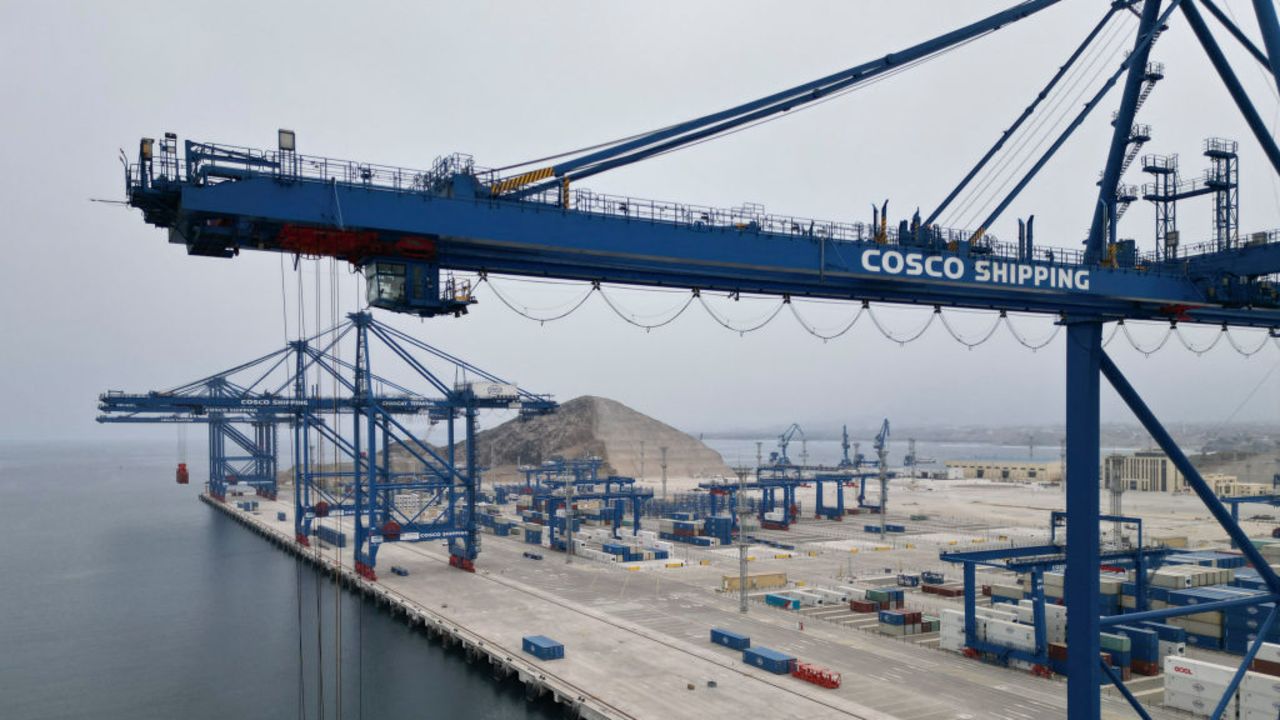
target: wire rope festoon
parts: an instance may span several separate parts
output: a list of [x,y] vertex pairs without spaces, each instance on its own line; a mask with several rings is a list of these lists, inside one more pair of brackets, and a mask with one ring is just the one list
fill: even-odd
[[[801,314],[794,297],[783,295],[778,304],[758,321],[744,326],[737,326],[707,303],[701,290],[694,287],[684,301],[670,309],[647,314],[630,311],[616,298],[610,296],[600,282],[592,282],[583,296],[560,306],[568,309],[548,317],[539,317],[528,312],[526,307],[506,296],[491,279],[481,272],[478,276],[480,282],[487,282],[504,305],[521,316],[542,324],[565,318],[583,306],[593,293],[599,293],[611,311],[625,322],[648,332],[671,324],[685,313],[695,299],[717,324],[741,336],[761,329],[770,324],[786,306],[803,330],[825,343],[848,334],[864,314],[869,315],[877,329],[885,338],[902,346],[922,338],[935,321],[939,322],[953,340],[971,350],[992,340],[1003,324],[1017,343],[1034,352],[1046,347],[1056,339],[1062,327],[1058,322],[1042,340],[1032,340],[1019,331],[1006,311],[999,311],[992,323],[973,339],[958,331],[940,305],[933,306],[930,316],[917,329],[904,333],[895,332],[878,316],[869,301],[864,300],[849,321],[833,332],[823,332]],[[1236,352],[1245,357],[1256,355],[1271,341],[1280,349],[1280,332],[1270,329],[1253,348],[1242,346],[1228,327],[1223,326],[1209,345],[1197,346],[1187,338],[1175,318],[1170,321],[1160,339],[1153,345],[1143,345],[1130,331],[1125,320],[1117,320],[1102,343],[1103,348],[1110,346],[1117,336],[1123,335],[1130,347],[1148,357],[1165,348],[1172,337],[1177,337],[1184,348],[1197,355],[1205,354],[1218,345],[1224,336]],[[641,317],[659,317],[656,322],[641,322]],[[741,293],[731,292],[728,297],[738,301]]]

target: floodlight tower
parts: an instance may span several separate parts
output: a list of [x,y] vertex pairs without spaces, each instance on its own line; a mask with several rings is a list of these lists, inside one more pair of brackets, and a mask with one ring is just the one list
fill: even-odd
[[739,581],[739,613],[748,613],[747,578],[748,573],[747,546],[745,541],[741,523],[742,518],[741,505],[741,499],[746,479],[755,471],[751,468],[739,465],[733,469],[738,478],[738,485],[737,490],[734,494],[734,509],[735,523],[738,527]]

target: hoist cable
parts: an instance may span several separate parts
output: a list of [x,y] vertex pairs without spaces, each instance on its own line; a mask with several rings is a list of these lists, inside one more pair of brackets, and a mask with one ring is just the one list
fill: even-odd
[[1014,134],[1019,138],[1013,146],[1002,150],[996,164],[985,168],[977,183],[971,182],[958,202],[943,216],[946,223],[953,223],[968,215],[973,204],[986,190],[996,177],[1000,176],[1011,161],[1041,129],[1046,121],[1058,113],[1065,98],[1074,93],[1081,79],[1093,71],[1098,60],[1109,54],[1117,36],[1125,26],[1122,20],[1109,24],[1102,38],[1091,44],[1083,58],[1076,62],[1063,78],[1061,84],[1050,93],[1052,98],[1046,106],[1037,108],[1035,117],[1030,124]]

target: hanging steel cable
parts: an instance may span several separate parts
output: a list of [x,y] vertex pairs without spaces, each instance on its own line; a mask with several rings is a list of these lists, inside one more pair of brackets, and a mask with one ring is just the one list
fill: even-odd
[[1102,344],[1103,349],[1106,349],[1118,334],[1120,329],[1119,323],[1113,325],[1110,332]]
[[[951,338],[969,350],[991,341],[1003,323],[1019,344],[1033,351],[1046,347],[1056,338],[1061,326],[1057,325],[1042,340],[1031,340],[1020,332],[1006,313],[996,316],[991,325],[974,337],[967,337],[956,329],[941,308],[935,308],[919,328],[904,334],[890,328],[877,316],[869,303],[863,303],[848,322],[831,332],[822,331],[806,318],[793,300],[785,298],[760,320],[740,327],[710,306],[701,293],[692,293],[672,309],[650,313],[638,313],[627,310],[601,286],[593,285],[565,311],[550,317],[542,318],[523,311],[518,303],[502,295],[492,281],[482,276],[480,280],[487,281],[505,305],[523,317],[542,323],[567,317],[583,305],[593,292],[598,292],[612,312],[629,324],[647,331],[669,325],[685,313],[696,298],[717,324],[740,335],[761,329],[775,319],[785,304],[803,330],[824,342],[836,339],[850,333],[864,313],[871,316],[873,324],[886,339],[902,345],[919,340],[937,319]],[[1242,356],[1249,357],[1261,351],[1271,336],[1264,336],[1255,348],[1242,347],[1227,331],[1220,332],[1207,346],[1198,347],[1186,337],[1175,322],[1165,326],[1165,332],[1154,345],[1144,346],[1130,331],[1124,321],[1115,322],[1101,345],[1104,349],[1122,334],[1130,347],[1148,357],[1165,348],[1173,336],[1188,350],[1200,356],[1211,350],[1226,336],[1230,345]],[[671,293],[684,291],[664,288],[627,288],[634,291]],[[646,317],[662,318],[653,322],[643,322]],[[560,281],[549,284],[564,285],[574,284]],[[1280,350],[1280,337],[1276,337],[1276,346]],[[525,280],[541,284],[541,280]]]
[[665,326],[673,322],[689,308],[696,297],[691,292],[686,299],[673,311],[665,311],[649,315],[649,317],[658,316],[664,316],[664,319],[654,323],[644,323],[637,320],[642,314],[625,312],[616,303],[601,287],[598,292],[609,308],[620,318],[626,322],[647,331]]
[[1070,121],[1069,110],[1080,105],[1085,96],[1106,70],[1108,61],[1120,51],[1120,44],[1127,38],[1125,23],[1118,21],[1111,26],[1116,31],[1105,41],[1097,45],[1100,49],[1092,58],[1078,66],[1082,71],[1064,86],[1062,91],[1040,114],[1038,118],[986,177],[962,209],[958,208],[950,217],[962,227],[968,227],[979,220],[995,198],[999,197],[1037,154],[1044,145],[1066,123]]
[[1123,322],[1119,322],[1121,331],[1130,344],[1134,349],[1148,357],[1163,348],[1173,334],[1174,326],[1172,325],[1167,326],[1164,334],[1158,343],[1153,348],[1144,348],[1137,342],[1130,332],[1127,325]]
[[1062,325],[1056,323],[1049,335],[1042,342],[1032,342],[1026,339],[1015,327],[1010,319],[1006,315],[1003,319],[1006,325],[1018,343],[1033,351],[1037,351],[1049,345],[1057,336],[1061,330]]
[[866,305],[867,312],[876,328],[888,339],[901,345],[905,345],[918,339],[931,327],[936,317],[939,313],[936,310],[930,313],[928,318],[920,328],[907,336],[900,338],[885,328],[878,318],[869,304]]
[[1221,340],[1226,333],[1225,329],[1221,329],[1215,334],[1213,339],[1208,345],[1201,348],[1193,345],[1186,337],[1181,327],[1177,327],[1174,332],[1182,345],[1188,350],[1199,356],[1208,352],[1218,345]]
[[1260,352],[1270,338],[1270,334],[1264,334],[1257,347],[1251,350],[1247,350],[1240,346],[1237,342],[1229,329],[1225,331],[1228,342],[1237,352],[1246,357],[1250,357]]
[[594,285],[588,287],[585,293],[564,312],[548,317],[538,317],[518,307],[506,297],[493,281],[486,278],[481,279],[488,286],[503,304],[518,314],[528,319],[543,323],[559,320],[569,316],[583,305],[596,289]]
[[749,332],[753,332],[762,328],[771,322],[780,312],[787,303],[785,300],[779,302],[775,308],[761,321],[757,324],[747,327],[742,328],[736,327],[716,313],[707,303],[704,297],[700,293],[696,296],[702,306],[715,321],[727,329],[742,335]]
[[792,314],[802,327],[810,334],[824,341],[824,342],[841,337],[852,329],[867,309],[867,306],[861,306],[846,325],[838,331],[832,334],[824,334],[817,330],[817,328],[804,319],[800,314],[797,308],[797,302],[789,303]]
[[981,336],[979,340],[975,341],[970,341],[966,339],[954,329],[942,311],[938,308],[937,313],[944,327],[954,340],[972,350],[973,348],[983,344],[990,340],[1000,326],[1002,321],[1005,317],[1004,313],[999,314],[991,325]]
[[1061,80],[1059,86],[1055,88],[1047,105],[1039,110],[1031,124],[1016,134],[1018,139],[1013,146],[1004,150],[994,166],[988,167],[978,182],[969,184],[961,198],[943,218],[944,224],[954,224],[970,214],[970,209],[996,179],[1002,176],[1009,165],[1022,151],[1031,140],[1038,135],[1050,118],[1060,118],[1059,112],[1065,100],[1076,92],[1081,81],[1095,71],[1096,64],[1114,51],[1113,45],[1118,38],[1124,38],[1125,23],[1119,20],[1110,22],[1100,38],[1095,40]]

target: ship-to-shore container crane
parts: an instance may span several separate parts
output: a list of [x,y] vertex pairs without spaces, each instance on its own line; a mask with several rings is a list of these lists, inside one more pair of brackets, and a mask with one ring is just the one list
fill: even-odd
[[[1060,0],[1027,0],[936,38],[747,103],[635,136],[503,171],[481,169],[468,156],[449,155],[424,172],[298,154],[294,134],[282,132],[277,150],[264,151],[199,142],[142,141],[137,162],[125,164],[129,203],[193,254],[228,258],[250,249],[347,258],[366,274],[371,306],[426,316],[462,314],[473,300],[468,288],[441,279],[442,269],[614,283],[845,300],[1046,314],[1066,327],[1067,516],[1072,524],[1065,555],[1068,584],[1068,705],[1071,718],[1099,718],[1099,629],[1120,620],[1097,615],[1099,540],[1099,395],[1105,376],[1261,575],[1270,591],[1253,602],[1280,600],[1280,578],[1246,540],[1244,533],[1102,347],[1102,325],[1130,320],[1279,329],[1280,297],[1272,277],[1280,270],[1280,243],[1272,232],[1243,243],[1179,244],[1175,258],[1162,246],[1153,253],[1128,252],[1114,231],[1123,199],[1119,180],[1134,139],[1135,114],[1147,80],[1150,49],[1176,12],[1188,24],[1274,171],[1280,174],[1280,150],[1200,11],[1203,6],[1243,45],[1280,88],[1280,26],[1271,0],[1252,0],[1265,53],[1208,0],[1120,0],[1109,4],[1101,19],[1025,110],[931,214],[890,226],[884,205],[872,226],[767,215],[757,207],[724,210],[593,194],[577,185],[592,175],[684,147],[826,99],[1038,14]],[[1108,23],[1131,13],[1139,17],[1130,52],[975,229],[943,228],[934,221],[1030,118]],[[1019,244],[1000,242],[991,233],[993,225],[1117,84],[1121,90],[1095,204],[1081,211],[1092,218],[1084,250],[1046,247],[1024,234]],[[1174,617],[1188,608],[1168,608],[1123,616],[1126,621]],[[1220,229],[1236,225],[1224,215]]]

